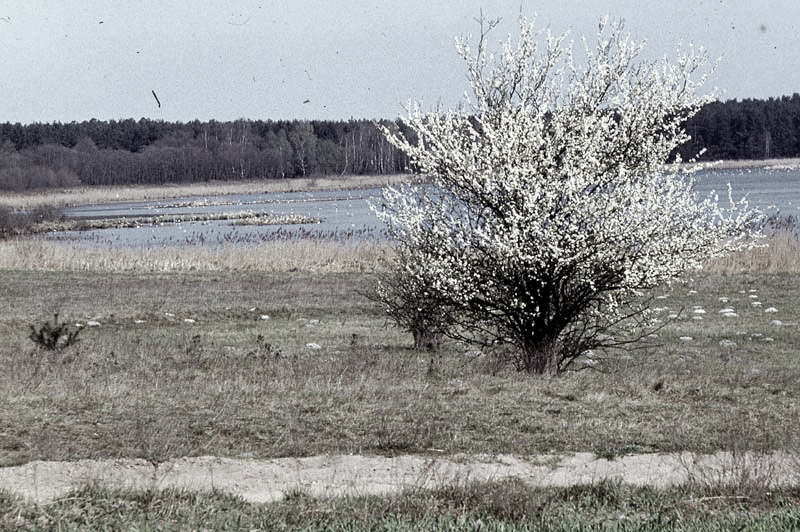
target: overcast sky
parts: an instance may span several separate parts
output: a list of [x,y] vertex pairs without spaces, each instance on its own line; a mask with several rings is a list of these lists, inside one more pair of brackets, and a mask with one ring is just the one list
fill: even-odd
[[[61,0],[0,0],[0,122],[63,122],[147,117],[169,121],[252,119],[306,119],[397,118],[410,98],[450,106],[457,104],[467,87],[464,66],[453,49],[454,36],[479,32],[475,19],[481,11],[489,18],[503,17],[503,25],[491,35],[495,43],[515,28],[519,10],[559,33],[570,28],[574,35],[593,34],[597,21],[604,15],[625,19],[627,29],[638,39],[647,39],[650,53],[673,55],[679,43],[702,45],[722,61],[711,83],[725,91],[722,99],[789,95],[800,90],[800,0],[566,0],[510,1],[488,0],[247,0],[237,1]],[[160,108],[151,92],[158,94]]]

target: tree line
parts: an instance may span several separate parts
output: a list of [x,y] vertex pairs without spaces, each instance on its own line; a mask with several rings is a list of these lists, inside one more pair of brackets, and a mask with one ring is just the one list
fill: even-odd
[[[412,134],[401,121],[350,120],[346,121],[272,121],[257,120],[170,122],[142,118],[104,121],[96,120],[66,123],[0,123],[0,190],[19,190],[56,186],[154,184],[223,180],[278,179],[309,176],[360,174],[388,174],[405,172],[409,165],[408,156],[387,141],[378,126],[405,134]],[[700,160],[800,157],[800,93],[779,98],[732,100],[707,104],[684,124],[691,140],[677,150],[685,160],[706,149]]]
[[702,147],[706,150],[700,160],[720,160],[790,158],[800,156],[800,94],[794,93],[793,95],[763,100],[756,99],[730,100],[723,102],[713,102],[706,105],[693,117],[686,122],[685,129],[692,139],[679,149],[684,160],[695,155]]
[[154,184],[225,180],[281,179],[310,176],[358,174],[389,174],[403,172],[408,166],[407,156],[387,142],[378,126],[399,130],[405,127],[398,121],[273,121],[247,120],[174,123],[141,118],[121,120],[42,124],[0,124],[0,189],[17,190],[56,186]]

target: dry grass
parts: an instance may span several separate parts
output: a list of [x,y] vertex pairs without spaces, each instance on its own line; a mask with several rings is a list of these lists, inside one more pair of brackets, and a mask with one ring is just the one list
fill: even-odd
[[44,205],[57,207],[130,201],[152,200],[194,196],[215,196],[231,194],[247,194],[346,189],[371,188],[413,180],[416,177],[406,174],[399,175],[351,175],[339,177],[297,178],[282,180],[250,181],[228,181],[152,186],[83,187],[55,190],[50,189],[23,193],[8,193],[0,197],[0,205],[18,209],[29,209]]
[[765,240],[766,246],[731,254],[723,258],[711,261],[707,264],[705,269],[711,273],[727,275],[744,274],[750,272],[778,273],[783,272],[800,272],[800,241],[792,231],[782,230]]
[[713,164],[714,168],[725,169],[750,168],[796,168],[800,167],[800,158],[779,158],[777,159],[743,160],[730,160],[718,161]]
[[[726,453],[730,460],[713,464],[695,463],[690,485],[664,491],[605,483],[559,489],[534,489],[521,482],[459,485],[380,498],[314,499],[298,491],[276,506],[252,506],[219,493],[207,495],[151,491],[120,493],[89,486],[42,509],[0,494],[0,526],[48,529],[100,524],[110,529],[148,527],[155,522],[179,528],[265,526],[357,528],[462,529],[470,522],[474,529],[549,527],[557,531],[611,522],[631,530],[685,524],[688,528],[713,530],[749,526],[791,530],[798,524],[796,491],[789,490],[777,500],[769,465],[752,452],[798,451],[800,421],[798,285],[796,273],[709,273],[655,292],[660,317],[680,314],[660,332],[655,345],[642,351],[607,353],[594,368],[557,377],[532,377],[501,368],[485,357],[465,357],[466,346],[450,343],[437,355],[410,350],[411,338],[390,326],[379,308],[361,295],[383,249],[374,242],[343,244],[310,241],[276,242],[252,248],[207,249],[200,247],[142,252],[84,251],[35,238],[1,243],[0,342],[0,467],[35,460],[131,457],[148,459],[155,467],[174,457],[200,455],[259,458],[335,453],[452,455],[501,454],[528,456],[551,452],[590,451],[606,458],[637,452]],[[37,348],[28,337],[31,327],[51,318],[54,312],[73,323],[100,322],[84,329],[77,344],[54,352]],[[736,308],[736,319],[718,314],[722,307]]]
[[304,240],[275,241],[251,246],[235,245],[216,247],[208,247],[201,245],[168,248],[138,249],[91,249],[36,237],[0,241],[0,270],[120,272],[124,271],[157,272],[213,271],[279,271],[328,272],[373,271],[378,268],[380,259],[389,249],[388,243],[369,240],[342,242],[308,239]]
[[[0,270],[62,271],[95,271],[99,272],[128,271],[168,272],[175,271],[288,271],[323,272],[374,271],[380,267],[381,258],[392,249],[389,243],[370,239],[341,242],[308,239],[268,242],[249,246],[234,245],[215,247],[192,245],[180,247],[144,249],[92,249],[49,240],[39,237],[26,237],[0,241]],[[737,253],[707,263],[704,268],[707,273],[717,275],[737,275],[749,272],[774,273],[795,273],[800,271],[800,241],[787,230],[767,239],[767,246]]]
[[[773,431],[776,448],[789,446],[800,423],[800,364],[795,355],[799,342],[797,284],[793,275],[708,276],[663,292],[664,315],[683,308],[688,319],[677,319],[660,332],[659,345],[640,352],[611,353],[594,368],[558,377],[533,377],[498,368],[484,357],[465,357],[466,346],[451,343],[437,356],[409,350],[411,339],[388,325],[381,311],[359,293],[369,281],[369,274],[240,271],[148,273],[5,271],[0,313],[2,426],[0,463],[11,464],[36,459],[69,459],[103,457],[143,457],[156,462],[178,456],[207,454],[237,457],[269,457],[335,453],[507,453],[525,456],[553,451],[593,451],[606,458],[630,452],[725,451],[738,412],[745,412]],[[54,312],[74,322],[98,321],[101,325],[84,330],[77,345],[54,353],[37,350],[28,338],[29,326],[51,318]],[[740,313],[736,320],[718,315],[721,296]],[[708,310],[703,321],[689,319],[695,306]],[[780,309],[778,314],[763,313],[768,305]],[[776,316],[788,326],[769,325]],[[752,306],[753,294],[763,306]]]
[[[730,169],[758,168],[767,169],[780,168],[778,169],[789,168],[796,168],[800,167],[800,158],[779,158],[777,159],[765,159],[719,160],[700,163],[702,167],[725,170]],[[697,163],[682,163],[677,167],[687,169],[696,167]],[[675,165],[669,164],[665,167],[669,169],[674,169]]]

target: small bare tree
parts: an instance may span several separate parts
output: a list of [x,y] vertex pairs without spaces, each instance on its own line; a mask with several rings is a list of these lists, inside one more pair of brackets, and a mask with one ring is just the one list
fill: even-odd
[[411,333],[414,341],[414,348],[419,350],[438,351],[453,322],[453,310],[439,296],[431,281],[435,278],[427,272],[418,271],[425,266],[412,255],[404,254],[409,250],[397,250],[402,255],[396,255],[392,263],[387,264],[387,270],[379,275],[378,281],[367,294],[369,298],[383,305],[389,315],[399,327]]
[[475,54],[463,38],[456,45],[467,65],[472,94],[460,110],[424,112],[414,103],[405,122],[415,138],[411,140],[397,131],[383,130],[389,140],[408,154],[416,171],[432,180],[431,186],[387,188],[379,211],[397,245],[395,296],[404,303],[387,307],[396,317],[419,301],[447,310],[449,334],[474,342],[512,347],[519,369],[533,373],[562,372],[587,350],[640,339],[641,335],[626,329],[632,320],[645,325],[647,305],[637,303],[640,292],[671,280],[689,268],[699,268],[704,260],[752,244],[752,230],[761,215],[740,201],[727,211],[720,208],[715,197],[699,198],[693,189],[691,171],[678,166],[665,167],[676,148],[689,138],[681,125],[713,97],[697,93],[708,75],[706,54],[691,49],[675,61],[641,59],[642,46],[623,32],[623,24],[602,22],[594,45],[585,40],[579,54],[563,36],[535,31],[533,23],[521,17],[519,40],[507,39],[496,55],[488,51],[483,23]]

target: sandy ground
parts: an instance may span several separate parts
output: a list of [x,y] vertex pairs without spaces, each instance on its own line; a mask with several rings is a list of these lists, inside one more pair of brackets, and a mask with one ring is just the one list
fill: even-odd
[[321,456],[264,460],[242,460],[211,457],[182,458],[155,466],[143,460],[84,460],[73,462],[55,462],[37,461],[20,466],[0,468],[0,488],[33,501],[45,502],[65,495],[73,488],[90,483],[133,489],[176,488],[194,491],[217,490],[237,495],[256,503],[278,500],[287,492],[295,490],[322,496],[381,494],[414,488],[430,488],[440,485],[474,481],[518,478],[533,485],[560,486],[615,480],[638,485],[665,486],[684,482],[689,478],[712,480],[725,473],[735,477],[740,473],[768,475],[773,481],[783,483],[796,482],[797,462],[788,456],[748,457],[736,459],[723,453],[708,456],[647,454],[622,456],[613,460],[599,459],[591,452],[523,458],[508,456],[463,456],[441,457],[408,456],[390,457],[351,455]]

